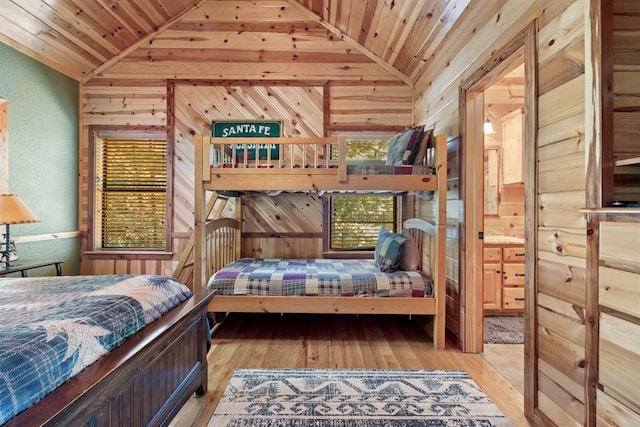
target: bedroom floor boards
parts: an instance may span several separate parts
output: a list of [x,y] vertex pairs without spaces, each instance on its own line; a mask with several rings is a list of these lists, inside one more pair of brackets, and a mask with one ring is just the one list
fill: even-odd
[[320,315],[232,314],[216,330],[208,357],[209,369],[208,392],[202,397],[190,399],[172,422],[171,426],[206,426],[234,370],[239,368],[339,368],[400,369],[438,369],[465,370],[512,422],[514,426],[530,426],[523,414],[523,395],[511,385],[488,363],[480,355],[463,353],[450,347],[442,351],[433,350],[431,341],[417,325],[406,316],[340,315]]

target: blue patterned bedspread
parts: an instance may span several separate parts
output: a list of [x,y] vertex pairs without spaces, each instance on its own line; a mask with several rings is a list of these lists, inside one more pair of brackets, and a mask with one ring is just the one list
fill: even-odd
[[128,338],[192,295],[188,288],[174,279],[159,276],[118,275],[114,276],[82,276],[0,279],[0,425],[40,399],[87,366],[122,343]]
[[390,273],[381,272],[372,260],[353,259],[268,259],[242,258],[227,265],[212,276],[207,286],[217,290],[217,295],[267,295],[290,296],[309,295],[336,296],[419,297],[432,296],[432,281],[421,271],[397,271]]

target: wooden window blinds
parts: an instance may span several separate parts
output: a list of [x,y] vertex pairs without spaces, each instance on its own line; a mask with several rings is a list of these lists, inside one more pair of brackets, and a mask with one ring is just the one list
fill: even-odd
[[396,231],[397,217],[397,197],[392,195],[347,195],[343,196],[330,196],[330,213],[329,246],[331,250],[371,250],[375,248],[380,227],[383,227],[391,231]]
[[101,139],[97,149],[98,158],[96,175],[99,212],[101,219],[101,246],[106,249],[116,248],[137,249],[164,249],[166,242],[167,176],[167,142],[163,140],[123,140]]

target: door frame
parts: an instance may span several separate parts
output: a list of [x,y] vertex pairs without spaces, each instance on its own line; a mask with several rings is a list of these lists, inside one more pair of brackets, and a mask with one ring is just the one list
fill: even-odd
[[536,197],[537,187],[537,137],[538,107],[537,42],[538,26],[537,20],[532,22],[507,44],[498,50],[467,79],[461,84],[459,97],[460,109],[460,134],[464,136],[461,152],[461,190],[463,197],[460,242],[460,262],[461,302],[460,343],[463,351],[477,353],[483,351],[483,287],[472,284],[483,284],[483,244],[480,235],[484,228],[484,197],[483,160],[484,140],[482,127],[484,120],[484,90],[518,63],[524,62],[525,72],[524,162],[525,216],[525,253],[529,254],[525,267],[524,409],[526,417],[532,417],[537,403],[536,393],[537,387],[537,338],[536,334],[537,316],[537,282],[536,278],[537,256],[538,201]]

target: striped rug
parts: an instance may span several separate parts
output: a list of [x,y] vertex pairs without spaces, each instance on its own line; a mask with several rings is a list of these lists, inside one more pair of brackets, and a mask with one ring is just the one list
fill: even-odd
[[303,426],[326,427],[357,427],[462,426],[507,426],[511,425],[503,414],[464,371],[374,370],[355,369],[351,370],[317,369],[242,369],[235,371],[209,424],[209,427],[272,426],[284,427]]

